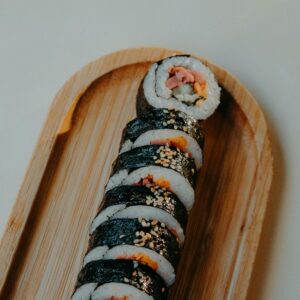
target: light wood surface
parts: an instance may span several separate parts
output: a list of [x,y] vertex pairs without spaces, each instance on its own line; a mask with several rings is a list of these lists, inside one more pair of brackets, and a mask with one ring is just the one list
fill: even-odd
[[[72,293],[87,245],[89,226],[102,200],[103,189],[109,175],[112,162],[116,156],[123,126],[135,116],[135,97],[138,86],[150,63],[172,54],[174,50],[155,48],[140,48],[120,51],[103,57],[87,65],[66,82],[53,101],[1,242],[0,247],[0,279],[1,299],[68,299]],[[205,162],[197,183],[197,199],[189,220],[186,242],[180,264],[176,284],[171,290],[170,299],[245,299],[260,235],[272,177],[272,156],[265,119],[255,100],[242,84],[224,69],[202,59],[214,72],[219,82],[230,94],[224,91],[220,108],[205,124],[206,135]]]

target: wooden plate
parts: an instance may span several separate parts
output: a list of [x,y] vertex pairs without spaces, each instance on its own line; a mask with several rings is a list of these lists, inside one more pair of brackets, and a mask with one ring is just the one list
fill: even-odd
[[[2,299],[69,299],[72,294],[77,275],[81,267],[83,255],[87,247],[89,226],[102,200],[103,189],[108,178],[112,163],[117,154],[122,129],[126,123],[135,116],[135,96],[140,82],[151,62],[158,60],[177,52],[173,50],[154,48],[140,48],[120,51],[103,57],[89,64],[69,79],[55,97],[16,201],[0,246],[0,286]],[[225,70],[205,60],[199,58],[213,70],[219,82],[224,87],[220,109],[205,123],[206,134],[205,163],[197,183],[197,199],[189,220],[186,242],[178,272],[176,284],[172,289],[169,299],[245,299],[258,243],[272,176],[272,157],[265,119],[256,101],[240,82]]]

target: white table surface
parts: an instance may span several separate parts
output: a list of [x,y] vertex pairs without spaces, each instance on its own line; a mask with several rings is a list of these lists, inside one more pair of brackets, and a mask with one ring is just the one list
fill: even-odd
[[7,1],[1,0],[0,5],[0,233],[2,234],[49,107],[56,92],[73,73],[88,62],[102,55],[119,49],[140,46],[157,46],[181,49],[199,54],[226,68],[235,75],[249,88],[263,108],[270,126],[275,158],[275,177],[252,282],[248,299],[279,300],[300,300],[300,156],[300,99],[299,95],[300,79],[300,2],[296,0],[208,1],[146,1],[140,0],[114,1]]

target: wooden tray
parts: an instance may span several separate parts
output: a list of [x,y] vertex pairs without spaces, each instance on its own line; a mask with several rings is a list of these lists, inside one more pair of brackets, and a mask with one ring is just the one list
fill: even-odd
[[[135,97],[138,86],[150,63],[177,52],[173,50],[154,48],[141,48],[120,51],[103,57],[87,65],[68,80],[54,99],[15,204],[0,245],[0,277],[1,299],[69,299],[72,294],[77,275],[81,267],[83,255],[87,247],[89,226],[102,200],[103,189],[108,178],[113,160],[117,155],[118,146],[124,124],[135,116]],[[223,91],[222,104],[218,110],[205,124],[206,133],[205,162],[197,183],[197,199],[189,220],[186,242],[178,272],[176,284],[171,290],[170,299],[245,299],[262,226],[272,175],[272,157],[265,119],[256,101],[240,82],[225,70],[205,60],[199,58],[213,70],[219,82],[228,92]]]

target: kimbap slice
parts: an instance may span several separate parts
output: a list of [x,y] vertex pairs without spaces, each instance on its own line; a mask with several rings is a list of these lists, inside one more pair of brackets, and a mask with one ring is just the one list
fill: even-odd
[[95,230],[90,239],[88,255],[85,258],[85,262],[89,262],[92,259],[107,258],[135,260],[150,267],[158,273],[165,281],[168,286],[174,283],[175,279],[175,270],[177,266],[180,254],[178,239],[167,229],[164,223],[161,223],[156,220],[148,220],[140,218],[141,219],[113,219],[103,223]]
[[220,102],[220,88],[213,74],[210,69],[197,59],[188,55],[176,55],[164,59],[152,65],[142,81],[138,91],[136,104],[137,114],[140,115],[154,108],[160,108],[173,109],[184,112],[198,120],[203,120],[208,118],[216,109]]
[[137,147],[152,144],[168,145],[179,149],[183,152],[187,152],[194,158],[197,169],[199,169],[202,165],[202,153],[204,138],[200,122],[182,112],[174,111],[175,110],[170,111],[166,109],[154,109],[129,122],[123,132],[120,150],[121,153]]
[[136,218],[140,217],[157,220],[164,223],[171,232],[177,236],[180,243],[182,246],[184,239],[184,232],[187,221],[187,210],[175,194],[164,188],[151,184],[129,186],[131,185],[118,186],[108,191],[105,195],[101,209],[91,224],[91,235],[100,224],[110,219],[117,218]]
[[194,202],[194,188],[196,177],[196,167],[193,159],[186,153],[181,152],[180,149],[167,146],[151,145],[142,146],[120,154],[114,163],[113,168],[112,175],[107,183],[106,190],[107,191],[119,185],[134,184],[139,184],[145,180],[150,181],[156,185],[163,187],[175,193],[188,210],[191,208]]
[[87,263],[79,273],[75,292],[72,297],[72,300],[105,299],[116,299],[116,297],[123,299],[149,299],[158,300],[167,298],[167,289],[162,279],[150,268],[135,261],[127,260],[97,260]]

